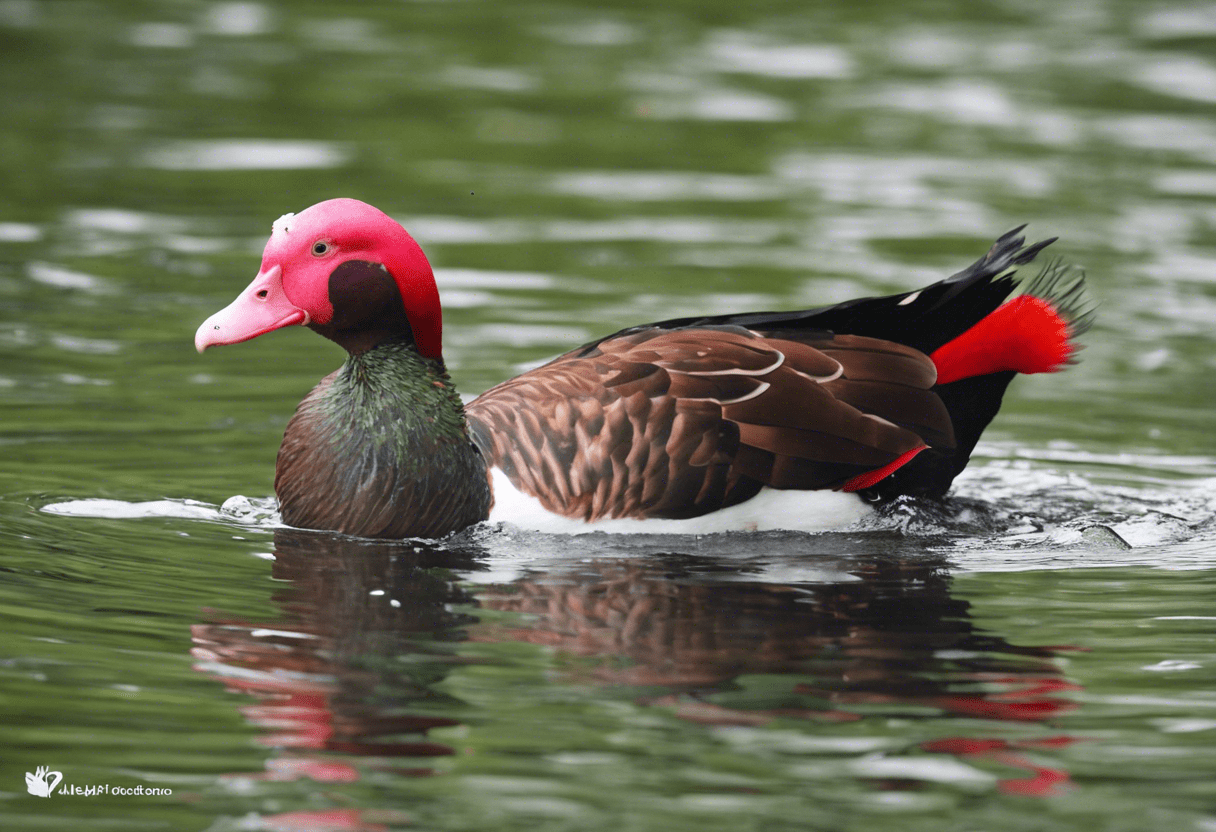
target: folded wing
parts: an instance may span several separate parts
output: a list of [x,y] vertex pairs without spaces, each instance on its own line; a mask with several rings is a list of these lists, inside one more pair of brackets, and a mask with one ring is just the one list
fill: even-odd
[[924,448],[954,446],[950,417],[932,388],[937,374],[931,359],[910,347],[870,337],[801,331],[767,336],[736,325],[631,329],[570,353],[488,391],[466,407],[473,438],[491,465],[501,468],[517,488],[538,498],[549,511],[588,521],[616,517],[690,518],[745,501],[765,486],[782,489],[835,489]]

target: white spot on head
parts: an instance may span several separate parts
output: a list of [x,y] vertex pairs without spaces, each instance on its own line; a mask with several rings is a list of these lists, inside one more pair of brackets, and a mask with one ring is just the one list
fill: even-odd
[[272,226],[272,234],[281,233],[290,233],[295,216],[295,212],[289,212],[277,219]]
[[917,300],[921,293],[920,291],[915,291],[897,303],[898,306],[904,306],[912,303]]

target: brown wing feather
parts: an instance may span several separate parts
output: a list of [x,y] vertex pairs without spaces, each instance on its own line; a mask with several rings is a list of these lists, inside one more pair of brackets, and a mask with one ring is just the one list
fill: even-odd
[[816,333],[767,337],[736,326],[631,331],[600,343],[593,350],[572,352],[486,392],[466,407],[473,437],[491,464],[500,467],[518,489],[537,497],[550,511],[590,521],[610,517],[692,517],[747,500],[762,488],[838,488],[849,479],[887,464],[908,451],[928,445],[951,447],[953,437],[948,413],[931,389],[937,374],[931,361],[917,350],[872,338]]

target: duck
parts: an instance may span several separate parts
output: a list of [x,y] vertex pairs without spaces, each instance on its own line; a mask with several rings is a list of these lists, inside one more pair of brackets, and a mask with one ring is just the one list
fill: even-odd
[[593,339],[466,402],[456,391],[443,359],[441,299],[427,255],[404,227],[381,210],[356,199],[337,197],[275,220],[255,279],[231,304],[206,319],[195,333],[196,350],[244,342],[285,327],[304,326],[345,348],[346,361],[308,393],[286,424],[273,484],[285,525],[371,538],[441,538],[479,524],[505,522],[540,531],[719,531],[816,530],[904,497],[942,500],[967,463],[1014,375],[1058,372],[1076,360],[1079,337],[1093,321],[1083,273],[1055,261],[1024,285],[1016,272],[1057,238],[1026,245],[1022,226],[1001,236],[979,260],[956,274],[918,290],[802,310],[691,316],[633,326]]

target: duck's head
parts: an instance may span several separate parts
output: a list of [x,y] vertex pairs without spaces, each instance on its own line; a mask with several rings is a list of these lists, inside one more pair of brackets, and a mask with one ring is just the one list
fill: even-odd
[[227,307],[208,318],[196,331],[195,346],[201,352],[211,346],[242,342],[282,327],[305,324],[356,354],[384,341],[404,336],[411,339],[423,356],[441,358],[441,309],[431,267],[420,247],[399,223],[372,206],[354,199],[340,198],[318,203],[297,214],[286,214],[274,222],[271,236],[265,247],[260,271],[251,284]]

